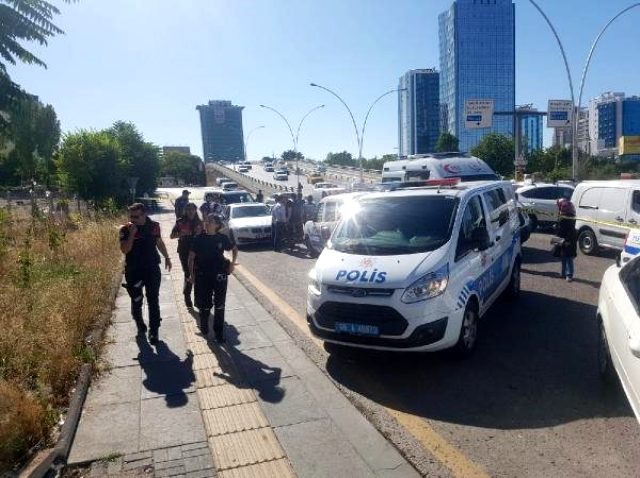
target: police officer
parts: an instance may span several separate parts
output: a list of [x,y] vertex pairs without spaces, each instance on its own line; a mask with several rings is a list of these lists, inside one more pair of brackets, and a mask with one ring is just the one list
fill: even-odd
[[284,202],[287,199],[283,196],[278,195],[275,197],[276,203],[272,210],[272,216],[273,246],[275,252],[281,252],[283,239],[285,234],[287,221],[287,211]]
[[223,209],[218,196],[211,192],[205,194],[205,202],[201,205],[200,210],[204,220],[208,215],[213,214],[221,214]]
[[188,203],[185,208],[185,212],[182,217],[178,219],[172,230],[170,238],[174,239],[178,238],[178,246],[177,251],[179,255],[184,277],[183,293],[186,307],[192,309],[193,305],[191,297],[192,287],[192,283],[189,279],[189,273],[188,258],[193,238],[202,232],[203,227],[202,222],[199,217],[196,204],[192,203]]
[[[204,219],[205,231],[194,238],[189,255],[190,279],[194,281],[196,307],[199,309],[200,329],[204,336],[208,335],[209,328],[208,324],[210,312],[214,306],[214,320],[213,327],[216,341],[220,343],[224,342],[224,336],[223,332],[228,275],[233,272],[237,257],[238,249],[228,236],[220,232],[223,226],[222,216],[211,214]],[[232,262],[224,257],[224,251],[232,251]]]
[[310,220],[314,220],[315,218],[317,207],[313,202],[313,197],[314,196],[311,195],[307,196],[307,201],[304,205],[304,210],[305,222]]
[[264,201],[264,197],[263,193],[261,189],[259,189],[256,196],[256,202],[261,203]]
[[182,191],[182,195],[176,199],[175,204],[174,202],[174,207],[176,218],[180,218],[184,215],[185,209],[188,203],[189,203],[189,199],[190,191],[186,189]]
[[142,314],[143,294],[143,287],[146,294],[149,313],[149,341],[153,344],[158,343],[158,330],[161,322],[159,302],[159,292],[161,280],[161,274],[159,266],[160,258],[158,251],[165,257],[165,269],[171,271],[171,262],[165,245],[161,237],[160,224],[147,217],[144,205],[140,203],[135,203],[128,207],[130,222],[120,228],[119,234],[121,251],[125,254],[125,273],[126,287],[131,299],[131,310],[132,316],[137,326],[139,337],[144,336],[147,330]]

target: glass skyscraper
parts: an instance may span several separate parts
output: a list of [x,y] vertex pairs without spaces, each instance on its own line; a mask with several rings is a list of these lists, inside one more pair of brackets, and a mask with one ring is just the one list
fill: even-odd
[[528,111],[534,113],[538,111],[530,107],[518,107],[517,109],[519,114],[520,126],[520,151],[523,153],[529,153],[543,148],[543,120],[541,115],[531,114],[527,114]]
[[440,132],[439,77],[438,72],[432,69],[421,69],[407,71],[399,80],[399,89],[407,89],[399,92],[399,156],[405,156],[434,152]]
[[234,106],[231,101],[219,100],[214,100],[205,105],[200,105],[196,107],[200,114],[202,140],[203,144],[203,158],[205,162],[218,161],[224,161],[235,162],[244,160],[244,143],[242,117],[243,106]]
[[469,151],[490,131],[513,136],[513,115],[494,115],[492,129],[464,129],[464,104],[467,99],[494,99],[494,112],[513,113],[515,106],[515,6],[511,0],[456,0],[449,9],[439,15],[440,77],[440,101],[446,122],[440,126],[443,131],[448,131],[458,137],[461,151]]

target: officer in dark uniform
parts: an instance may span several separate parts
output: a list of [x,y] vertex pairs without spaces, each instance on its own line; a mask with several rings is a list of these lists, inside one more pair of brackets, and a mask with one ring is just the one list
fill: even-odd
[[160,324],[159,290],[161,281],[161,274],[159,266],[160,258],[158,251],[164,256],[166,269],[171,271],[171,264],[166,247],[161,237],[160,224],[147,217],[144,204],[136,203],[128,207],[130,222],[120,228],[119,234],[121,251],[125,254],[125,273],[126,287],[131,299],[131,312],[138,329],[138,336],[144,336],[147,330],[142,314],[143,294],[143,287],[146,294],[149,312],[149,341],[153,344],[158,343],[158,331]]
[[[197,236],[193,239],[191,251],[189,255],[190,279],[194,281],[195,293],[195,305],[199,309],[200,329],[204,336],[208,335],[209,328],[208,324],[210,312],[214,306],[214,322],[213,327],[216,340],[220,343],[224,342],[224,336],[223,332],[228,275],[233,272],[237,257],[238,249],[228,236],[220,232],[223,226],[223,220],[220,215],[210,214],[205,219],[205,232]],[[232,251],[232,262],[224,257],[224,251]]]
[[187,203],[183,216],[178,219],[172,230],[170,238],[174,239],[178,238],[178,245],[177,252],[178,252],[184,275],[183,293],[186,307],[189,308],[193,307],[191,296],[192,290],[192,282],[188,280],[189,276],[188,256],[190,251],[193,238],[202,232],[203,228],[203,224],[198,215],[197,207],[195,203]]

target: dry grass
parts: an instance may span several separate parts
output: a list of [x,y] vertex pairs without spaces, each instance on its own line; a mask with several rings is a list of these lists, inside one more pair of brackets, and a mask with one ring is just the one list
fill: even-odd
[[77,220],[30,219],[12,216],[0,209],[0,473],[12,467],[26,455],[32,446],[46,442],[52,426],[56,423],[60,408],[65,406],[81,363],[94,359],[91,350],[84,345],[84,339],[98,316],[107,304],[112,280],[118,269],[120,254],[117,242],[117,219]]

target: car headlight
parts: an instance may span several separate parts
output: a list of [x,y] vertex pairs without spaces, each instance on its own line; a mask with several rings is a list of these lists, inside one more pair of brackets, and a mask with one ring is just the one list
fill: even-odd
[[437,271],[429,273],[417,280],[408,287],[405,290],[400,300],[405,303],[413,303],[437,297],[445,291],[448,284],[449,277],[448,272],[448,264]]
[[316,269],[313,269],[309,272],[308,277],[309,281],[308,286],[308,291],[317,296],[321,295],[321,282],[317,276]]

